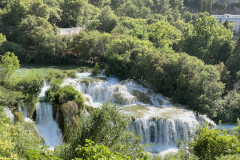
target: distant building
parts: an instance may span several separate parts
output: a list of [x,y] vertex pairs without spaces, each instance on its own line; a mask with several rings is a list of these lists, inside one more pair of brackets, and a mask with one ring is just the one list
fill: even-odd
[[79,34],[83,29],[80,27],[76,27],[72,28],[60,28],[60,35],[72,36],[76,34]]
[[211,16],[216,18],[220,23],[224,23],[227,19],[230,23],[231,22],[235,24],[234,29],[234,31],[238,33],[239,32],[240,22],[240,15],[233,15],[229,14],[226,14],[222,15],[211,15]]

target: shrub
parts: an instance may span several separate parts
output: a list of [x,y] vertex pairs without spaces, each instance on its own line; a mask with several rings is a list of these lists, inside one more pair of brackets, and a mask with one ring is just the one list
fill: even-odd
[[224,131],[221,131],[217,129],[201,128],[198,132],[189,146],[190,152],[199,157],[200,159],[209,160],[215,159],[220,156],[224,155],[228,155],[240,153],[240,148],[239,141],[235,135],[230,135]]
[[15,144],[14,150],[18,155],[18,156],[23,158],[23,157],[27,156],[25,154],[30,150],[34,150],[40,152],[41,150],[40,144],[42,144],[42,140],[37,131],[37,129],[34,123],[25,122],[23,123],[18,123],[16,126],[18,129],[13,132],[19,133],[13,137],[13,141]]
[[32,95],[29,97],[37,97],[39,93],[40,93],[42,88],[44,84],[44,80],[42,76],[38,73],[34,71],[30,72],[29,72],[21,79],[20,80],[17,85],[17,89],[22,91],[25,95]]
[[219,160],[240,160],[240,155],[238,154],[233,154],[235,155],[230,155],[222,156],[216,159]]
[[84,140],[86,141],[86,145],[84,147],[80,147],[82,146],[76,148],[77,154],[77,156],[76,157],[80,159],[78,160],[92,159],[90,160],[106,159],[119,160],[126,159],[131,159],[131,158],[124,155],[120,153],[116,153],[116,154],[110,151],[109,148],[103,145],[99,145],[95,144],[90,140]]
[[1,86],[0,87],[0,105],[5,106],[7,106],[11,108],[12,107],[16,107],[18,104],[23,102],[24,98],[24,96],[22,92],[18,91],[14,91],[8,90]]
[[0,155],[0,159],[18,159],[18,155],[14,152],[15,143],[13,141],[13,136],[16,136],[17,134],[18,133],[14,130],[16,129],[15,126],[12,125],[5,122],[3,121],[7,121],[6,118],[7,117],[1,117],[0,126]]
[[65,78],[66,78],[66,76],[63,72],[55,70],[50,70],[52,71],[49,71],[46,77],[47,81],[50,82],[54,79],[61,79],[61,80]]
[[[53,86],[48,90],[46,94],[49,101],[53,101],[59,104],[67,103],[69,101],[74,101],[78,105],[79,109],[83,109],[84,103],[84,99],[82,94],[74,89],[71,85],[63,87],[62,88],[56,84]],[[56,88],[53,88],[54,87]]]
[[56,79],[62,82],[63,79],[68,77],[71,78],[76,78],[76,71],[74,70],[66,71],[52,70],[50,71],[49,71],[46,77],[47,81],[50,82],[56,80]]
[[37,132],[37,129],[35,128],[33,123],[18,123],[14,125],[10,124],[10,120],[6,117],[3,111],[3,107],[0,107],[0,155],[0,159],[26,159],[25,155],[28,151],[29,150],[34,150],[38,152],[42,149],[39,147],[41,143],[42,142],[40,137]]
[[98,61],[97,63],[96,61],[95,66],[93,69],[92,73],[95,77],[96,76],[100,73],[100,68],[98,64]]
[[240,112],[240,94],[235,91],[230,91],[225,97],[224,95],[224,99],[217,102],[216,104],[216,108],[218,112],[218,118],[224,123],[235,123],[237,122],[237,118],[239,118]]
[[38,151],[34,150],[27,151],[25,155],[27,159],[34,160],[60,160],[60,159],[52,155],[52,152],[48,150],[43,150],[45,149],[44,147],[40,150],[42,151]]

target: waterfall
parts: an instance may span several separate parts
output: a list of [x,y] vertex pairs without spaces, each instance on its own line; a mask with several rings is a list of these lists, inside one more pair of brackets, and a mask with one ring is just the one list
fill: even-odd
[[4,109],[3,109],[6,115],[6,117],[7,117],[12,121],[10,122],[14,122],[14,116],[9,107],[4,107]]
[[91,73],[78,73],[78,78],[72,79],[68,78],[64,80],[62,86],[71,85],[77,90],[83,93],[87,105],[95,107],[100,107],[107,101],[116,104],[121,110],[120,112],[127,116],[131,117],[132,121],[128,129],[142,136],[142,143],[151,145],[153,146],[147,148],[146,150],[152,153],[157,153],[164,154],[177,151],[176,143],[180,140],[187,140],[201,123],[208,122],[215,125],[212,121],[205,116],[201,116],[197,117],[192,111],[187,110],[182,106],[178,105],[178,108],[170,102],[168,98],[156,93],[132,80],[121,81],[114,77],[107,78],[103,74],[99,77],[91,77]]
[[39,96],[41,102],[37,103],[37,108],[36,112],[37,118],[36,118],[38,130],[39,134],[43,137],[44,141],[44,145],[49,146],[50,151],[51,150],[55,148],[53,147],[60,145],[62,142],[62,134],[57,122],[54,120],[53,115],[53,111],[51,103],[45,102],[44,101],[45,94],[46,90],[50,87],[46,84],[45,84]]
[[37,116],[37,123],[39,134],[43,137],[45,145],[50,147],[51,148],[52,148],[61,144],[62,142],[62,134],[60,129],[57,123],[53,118],[53,116],[52,105],[46,102],[41,102],[37,104],[37,112],[36,110]]
[[18,108],[18,112],[22,113],[24,117],[25,122],[33,122],[32,119],[31,120],[28,116],[28,112],[27,107],[22,107],[19,103]]

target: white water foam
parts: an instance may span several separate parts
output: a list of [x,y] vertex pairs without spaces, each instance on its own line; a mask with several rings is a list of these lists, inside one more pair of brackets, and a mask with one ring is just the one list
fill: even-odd
[[[193,112],[180,107],[176,107],[165,97],[160,94],[155,93],[151,90],[142,86],[136,82],[132,80],[128,80],[122,81],[114,77],[107,78],[105,75],[98,76],[102,79],[96,79],[96,77],[91,77],[91,73],[87,72],[88,73],[78,73],[77,78],[75,79],[66,78],[61,86],[72,85],[77,90],[82,92],[86,100],[86,104],[90,106],[97,107],[101,107],[103,103],[107,101],[116,104],[123,109],[123,113],[127,115],[135,115],[139,114],[140,116],[136,116],[132,122],[131,121],[130,129],[138,134],[142,135],[142,143],[147,144],[153,144],[153,146],[146,149],[146,151],[163,155],[170,152],[177,152],[176,142],[179,140],[183,140],[188,138],[201,123],[208,122],[215,125],[212,121],[205,116],[201,116],[197,117]],[[150,99],[150,103],[143,102],[133,95],[133,92],[142,94],[146,96]],[[140,110],[135,109],[133,110],[124,110],[125,107],[138,106],[140,105],[146,107],[146,109]]]
[[39,134],[43,137],[44,141],[44,145],[49,146],[51,150],[52,149],[62,143],[62,134],[60,129],[57,123],[53,118],[52,105],[46,102],[42,102],[37,104],[37,123]]
[[6,117],[7,117],[12,121],[10,122],[14,122],[14,116],[9,107],[4,107],[4,111],[6,115]]

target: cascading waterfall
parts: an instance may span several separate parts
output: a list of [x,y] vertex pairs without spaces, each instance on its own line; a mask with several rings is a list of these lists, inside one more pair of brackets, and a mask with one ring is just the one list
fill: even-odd
[[37,118],[36,118],[38,130],[39,134],[43,137],[44,141],[44,145],[49,146],[50,151],[51,150],[56,146],[60,145],[62,142],[62,134],[57,122],[54,120],[53,115],[52,105],[50,103],[46,102],[44,102],[44,98],[46,90],[50,87],[46,84],[45,84],[39,96],[41,102],[37,103],[37,108],[36,112]]
[[37,104],[37,112],[36,110],[37,116],[37,123],[39,134],[43,137],[45,145],[50,147],[51,148],[52,148],[61,144],[62,142],[62,134],[60,129],[57,123],[53,118],[52,105],[46,102],[41,102]]
[[18,112],[23,113],[24,118],[25,122],[33,122],[28,116],[28,112],[27,107],[22,107],[20,104],[18,107]]
[[86,100],[87,105],[95,107],[101,107],[103,103],[107,101],[116,104],[123,109],[122,113],[133,118],[129,128],[131,130],[142,136],[142,143],[147,144],[153,144],[153,146],[146,149],[147,151],[164,154],[173,151],[177,151],[176,142],[179,140],[185,140],[191,135],[199,124],[206,122],[216,125],[212,121],[205,116],[197,116],[191,111],[189,111],[181,107],[176,107],[166,98],[159,94],[155,93],[132,80],[120,81],[115,77],[108,78],[102,75],[98,79],[91,77],[91,73],[79,73],[77,79],[65,79],[62,86],[73,85],[75,89],[82,92]]
[[144,144],[153,145],[146,150],[156,153],[166,150],[170,148],[175,148],[177,141],[182,140],[187,140],[192,134],[193,136],[194,131],[200,123],[206,121],[206,117],[202,116],[196,118],[191,112],[187,112],[176,118],[166,119],[158,119],[154,118],[150,119],[145,119],[145,118],[133,120],[130,125],[130,129],[136,133],[142,136],[142,143]]
[[14,122],[14,116],[9,107],[4,107],[4,111],[6,115],[6,117],[7,117],[12,121],[10,122]]

